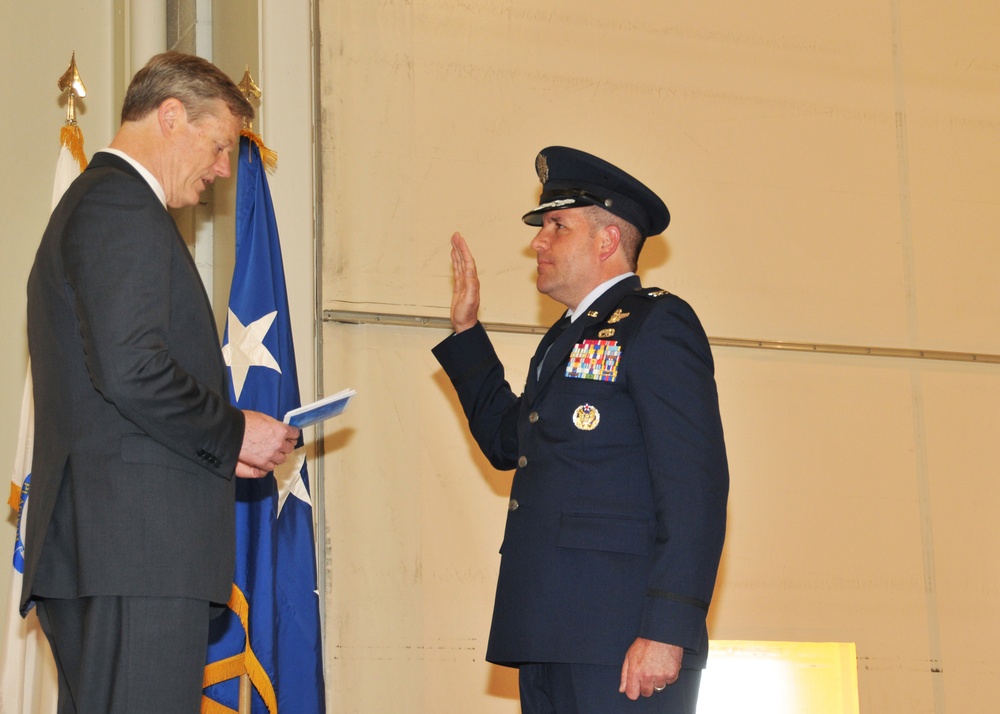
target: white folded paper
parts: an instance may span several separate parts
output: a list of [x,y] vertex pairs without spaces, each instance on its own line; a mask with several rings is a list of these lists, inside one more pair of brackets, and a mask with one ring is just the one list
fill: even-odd
[[345,389],[334,394],[307,405],[291,410],[285,414],[283,421],[300,429],[339,415],[345,410],[350,400],[357,392],[353,389]]

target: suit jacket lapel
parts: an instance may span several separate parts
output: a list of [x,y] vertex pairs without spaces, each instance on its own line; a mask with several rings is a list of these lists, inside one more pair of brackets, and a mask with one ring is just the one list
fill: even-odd
[[[132,164],[116,154],[99,150],[93,156],[86,170],[105,168],[116,169],[131,175],[140,181],[152,195],[156,202],[160,204],[160,200],[153,188]],[[195,262],[194,258],[172,216],[170,216],[170,223],[177,241],[181,249],[180,254],[188,265],[193,275],[197,276],[197,284],[201,287],[206,309],[208,314],[214,315],[211,302]],[[221,351],[218,354],[219,370],[225,375],[229,375]],[[164,207],[163,211],[169,215],[168,209]]]

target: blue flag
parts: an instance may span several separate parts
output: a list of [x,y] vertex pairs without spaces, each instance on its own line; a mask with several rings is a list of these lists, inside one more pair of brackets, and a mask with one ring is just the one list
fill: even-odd
[[[228,660],[244,663],[252,681],[252,714],[274,714],[274,705],[283,714],[312,714],[325,712],[324,685],[311,497],[301,438],[297,449],[275,472],[262,479],[237,479],[237,555],[235,585],[247,605],[244,613],[240,604],[212,622],[206,681],[216,681],[208,673]],[[238,407],[262,412],[279,419],[289,410],[300,406],[300,402],[280,243],[264,166],[256,143],[242,136],[239,153],[236,207],[236,258],[223,351],[231,372],[230,398]],[[228,679],[205,689],[206,698],[234,710],[238,708],[238,680]]]

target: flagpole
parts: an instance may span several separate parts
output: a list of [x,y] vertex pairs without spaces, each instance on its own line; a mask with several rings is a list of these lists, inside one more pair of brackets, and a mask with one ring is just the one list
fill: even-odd
[[239,682],[239,714],[251,714],[251,684],[248,673],[244,672],[241,676]]
[[[239,714],[252,714],[251,709],[252,698],[251,681],[248,672],[245,668],[239,679],[239,687],[238,710]],[[258,105],[262,95],[260,88],[255,84],[249,70],[249,65],[245,65],[245,73],[238,85],[237,85],[249,103],[257,100]],[[252,132],[252,122],[244,116],[243,123],[243,130]],[[249,630],[247,636],[247,649],[249,649]]]

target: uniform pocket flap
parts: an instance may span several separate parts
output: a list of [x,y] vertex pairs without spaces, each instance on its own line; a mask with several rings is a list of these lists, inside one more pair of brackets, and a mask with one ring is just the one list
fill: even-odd
[[649,555],[652,539],[652,526],[646,519],[624,516],[601,514],[563,514],[560,518],[560,524],[557,544],[562,547],[622,553],[642,556]]

